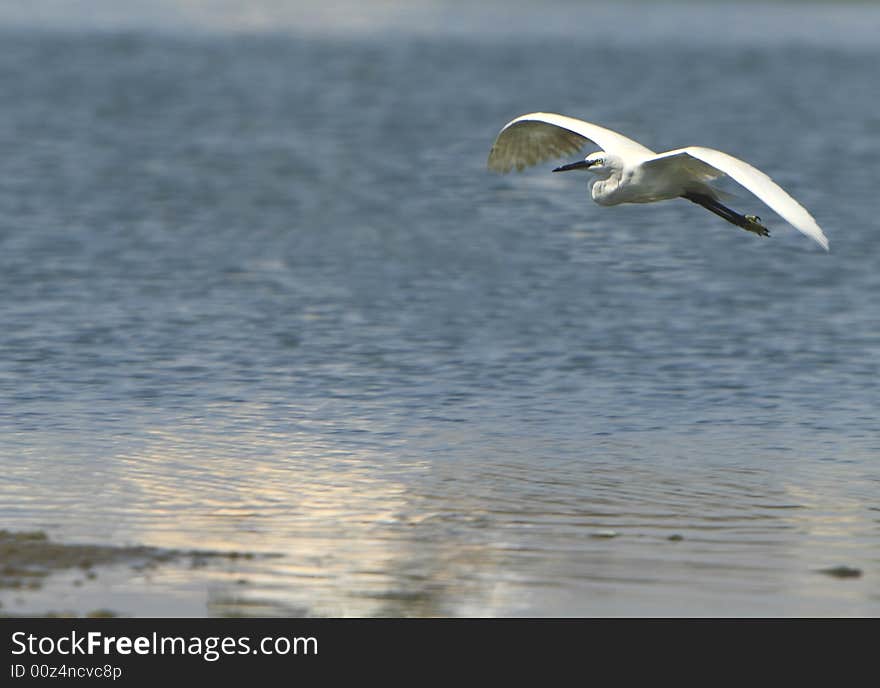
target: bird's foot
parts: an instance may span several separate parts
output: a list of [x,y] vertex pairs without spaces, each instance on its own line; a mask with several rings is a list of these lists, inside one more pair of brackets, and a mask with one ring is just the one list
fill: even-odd
[[746,224],[742,226],[746,230],[757,234],[761,236],[770,236],[770,232],[761,222],[760,216],[752,215],[745,215]]

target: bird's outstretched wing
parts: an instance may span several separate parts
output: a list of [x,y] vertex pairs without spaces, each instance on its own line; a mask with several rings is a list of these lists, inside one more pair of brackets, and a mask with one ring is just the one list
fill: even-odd
[[686,170],[698,182],[727,175],[754,195],[795,228],[821,245],[825,250],[829,250],[829,242],[819,225],[810,213],[767,175],[744,161],[718,150],[702,147],[687,147],[660,154],[653,159],[644,162],[643,166],[651,168]]
[[645,156],[655,155],[653,151],[618,133],[594,124],[559,114],[536,112],[520,116],[506,124],[499,133],[489,154],[488,168],[505,174],[515,167],[519,171],[528,166],[578,152],[590,141],[607,152],[620,152],[629,151]]

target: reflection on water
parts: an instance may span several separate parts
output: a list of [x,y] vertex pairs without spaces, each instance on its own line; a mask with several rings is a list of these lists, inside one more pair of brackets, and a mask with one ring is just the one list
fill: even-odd
[[[487,32],[500,10],[429,1],[398,15],[390,2],[357,25],[285,24],[287,3],[272,34],[246,35],[274,3],[223,3],[215,23],[200,19],[204,3],[175,4],[199,33],[142,4],[154,19],[116,16],[128,31],[39,32],[1,8],[0,123],[0,516],[4,530],[43,530],[57,543],[279,555],[171,562],[137,571],[118,562],[95,568],[94,579],[65,568],[37,590],[2,591],[3,613],[62,610],[164,615],[877,615],[880,467],[876,416],[880,350],[872,295],[880,288],[874,203],[880,140],[872,92],[878,46],[860,37],[877,25],[877,8],[859,6],[829,17],[825,6],[753,8],[747,23],[737,5],[641,8],[658,16],[621,37],[610,28],[632,21],[629,7],[597,6],[592,40],[573,40],[588,5],[561,2],[546,22],[534,19],[547,3],[505,11],[506,24]],[[657,149],[695,143],[725,148],[767,170],[813,211],[832,240],[828,255],[776,221],[771,240],[756,241],[685,202],[605,210],[586,201],[582,179],[559,179],[543,168],[503,178],[485,172],[486,152],[501,123],[534,108],[558,110],[615,126]],[[658,49],[636,31],[672,32],[683,23],[695,29]],[[720,23],[731,29],[708,51],[702,28]],[[860,171],[856,176],[828,169],[841,155]],[[849,578],[821,572],[841,565],[862,573]],[[853,40],[828,44],[835,25]],[[460,9],[475,22],[450,21]]]
[[[359,452],[334,452],[319,435],[270,436],[253,430],[208,439],[194,428],[187,436],[155,431],[138,453],[111,458],[110,489],[97,487],[94,502],[72,501],[63,506],[78,531],[100,541],[120,538],[169,548],[238,549],[282,555],[267,559],[235,559],[198,568],[166,566],[130,580],[109,573],[91,587],[113,580],[116,593],[105,591],[102,605],[121,613],[141,613],[177,594],[188,601],[173,614],[380,616],[514,615],[789,614],[863,615],[875,609],[866,580],[842,580],[819,574],[820,569],[845,563],[874,571],[878,515],[867,507],[877,484],[833,489],[840,463],[819,463],[791,478],[796,459],[774,459],[768,466],[743,466],[730,446],[722,459],[682,452],[678,438],[651,437],[596,441],[593,453],[554,458],[527,440],[481,448],[477,454],[408,458],[432,453],[415,437],[401,443],[394,458],[368,447]],[[479,439],[453,433],[459,441],[479,447]],[[78,594],[84,602],[100,602],[100,593]],[[67,608],[75,608],[76,595],[66,595]]]

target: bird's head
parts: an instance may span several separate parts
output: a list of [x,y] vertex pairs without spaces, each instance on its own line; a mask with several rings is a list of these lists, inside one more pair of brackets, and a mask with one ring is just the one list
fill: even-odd
[[610,175],[615,169],[615,158],[603,151],[592,152],[582,160],[555,168],[552,172],[558,172],[574,170],[587,170],[600,177]]

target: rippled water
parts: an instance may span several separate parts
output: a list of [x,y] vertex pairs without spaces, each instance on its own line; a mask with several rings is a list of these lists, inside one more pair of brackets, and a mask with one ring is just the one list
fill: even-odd
[[[333,23],[188,27],[156,25],[40,30],[10,19],[0,43],[0,515],[6,529],[44,529],[57,541],[271,552],[284,556],[213,570],[166,569],[145,577],[117,571],[75,590],[63,579],[40,596],[3,597],[7,611],[108,606],[127,614],[494,615],[877,615],[880,611],[880,434],[878,428],[880,341],[880,233],[875,211],[880,138],[876,77],[880,15],[874,8],[782,7],[645,9],[659,22],[629,34],[614,30],[641,16],[632,6],[603,10],[591,30],[586,7],[560,2],[546,24],[534,8],[463,10],[435,2],[428,26],[422,13],[329,30]],[[772,175],[813,211],[832,243],[828,254],[744,197],[734,208],[763,215],[774,236],[762,241],[685,202],[603,209],[586,200],[583,179],[549,174],[550,165],[503,178],[487,173],[484,160],[497,129],[516,114],[538,109],[562,112],[610,125],[658,150],[699,143],[741,155]],[[817,572],[840,564],[862,570],[860,578],[840,579]],[[728,28],[717,42],[707,32],[720,24]]]

